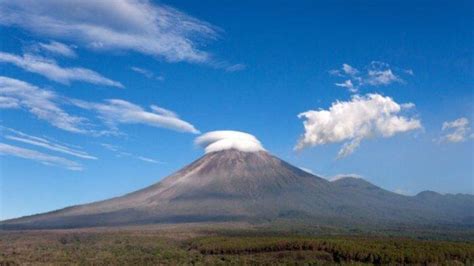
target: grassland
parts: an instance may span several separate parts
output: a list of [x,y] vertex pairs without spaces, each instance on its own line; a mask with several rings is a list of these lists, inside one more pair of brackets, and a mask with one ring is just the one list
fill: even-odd
[[154,228],[141,227],[137,228],[62,230],[32,231],[0,231],[0,265],[37,265],[41,264],[66,265],[72,264],[83,265],[187,265],[191,264],[202,265],[225,265],[229,264],[242,265],[267,265],[284,264],[301,265],[358,264],[433,264],[456,265],[463,264],[470,265],[474,264],[474,242],[468,241],[425,240],[403,237],[355,235],[317,235],[311,236],[298,234],[255,231],[236,227],[229,231],[225,225],[208,227],[184,227],[174,226]]

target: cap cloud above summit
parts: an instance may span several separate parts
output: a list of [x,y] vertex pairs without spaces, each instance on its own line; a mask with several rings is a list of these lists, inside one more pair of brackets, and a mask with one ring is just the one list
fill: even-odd
[[209,153],[223,150],[232,149],[236,149],[245,152],[252,152],[263,151],[265,150],[259,140],[254,136],[245,132],[226,130],[221,131],[212,131],[204,134],[195,139],[195,143],[201,147],[205,149],[205,154]]

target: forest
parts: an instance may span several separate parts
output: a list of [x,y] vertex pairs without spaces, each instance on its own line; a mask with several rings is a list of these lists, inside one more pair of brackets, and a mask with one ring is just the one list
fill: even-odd
[[0,265],[51,264],[138,265],[175,264],[200,265],[229,265],[263,265],[286,264],[298,265],[355,264],[433,264],[456,265],[460,264],[471,265],[474,261],[474,243],[470,241],[427,240],[405,237],[350,235],[323,235],[311,236],[283,234],[251,234],[235,231],[229,233],[205,230],[184,230],[171,228],[162,230],[140,229],[102,230],[56,230],[46,231],[0,232]]

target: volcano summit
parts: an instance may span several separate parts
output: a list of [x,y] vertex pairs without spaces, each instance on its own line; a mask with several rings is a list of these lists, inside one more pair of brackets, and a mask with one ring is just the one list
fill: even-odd
[[315,224],[381,224],[432,224],[473,225],[474,195],[454,194],[443,195],[433,192],[423,192],[415,196],[404,196],[384,190],[362,179],[347,177],[331,182],[302,170],[268,153],[254,136],[246,133],[231,131],[215,131],[203,135],[197,138],[196,143],[206,149],[207,154],[157,183],[143,189],[115,198],[98,202],[70,207],[47,213],[3,221],[0,226],[5,229],[66,228],[188,222],[241,221],[257,222],[284,219],[303,221]]

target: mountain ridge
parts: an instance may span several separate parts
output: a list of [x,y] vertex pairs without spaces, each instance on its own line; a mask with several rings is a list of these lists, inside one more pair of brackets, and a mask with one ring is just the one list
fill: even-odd
[[328,220],[336,220],[349,225],[357,222],[390,223],[429,223],[438,224],[445,223],[462,224],[469,220],[467,213],[474,213],[474,196],[454,197],[445,195],[422,197],[424,196],[404,196],[383,189],[359,178],[342,178],[332,182],[302,170],[264,151],[246,152],[232,149],[208,153],[173,174],[150,186],[118,197],[96,202],[68,207],[51,212],[2,221],[0,226],[5,229],[64,228],[162,223],[228,221],[273,221],[282,217],[293,218],[305,217],[318,223]]

